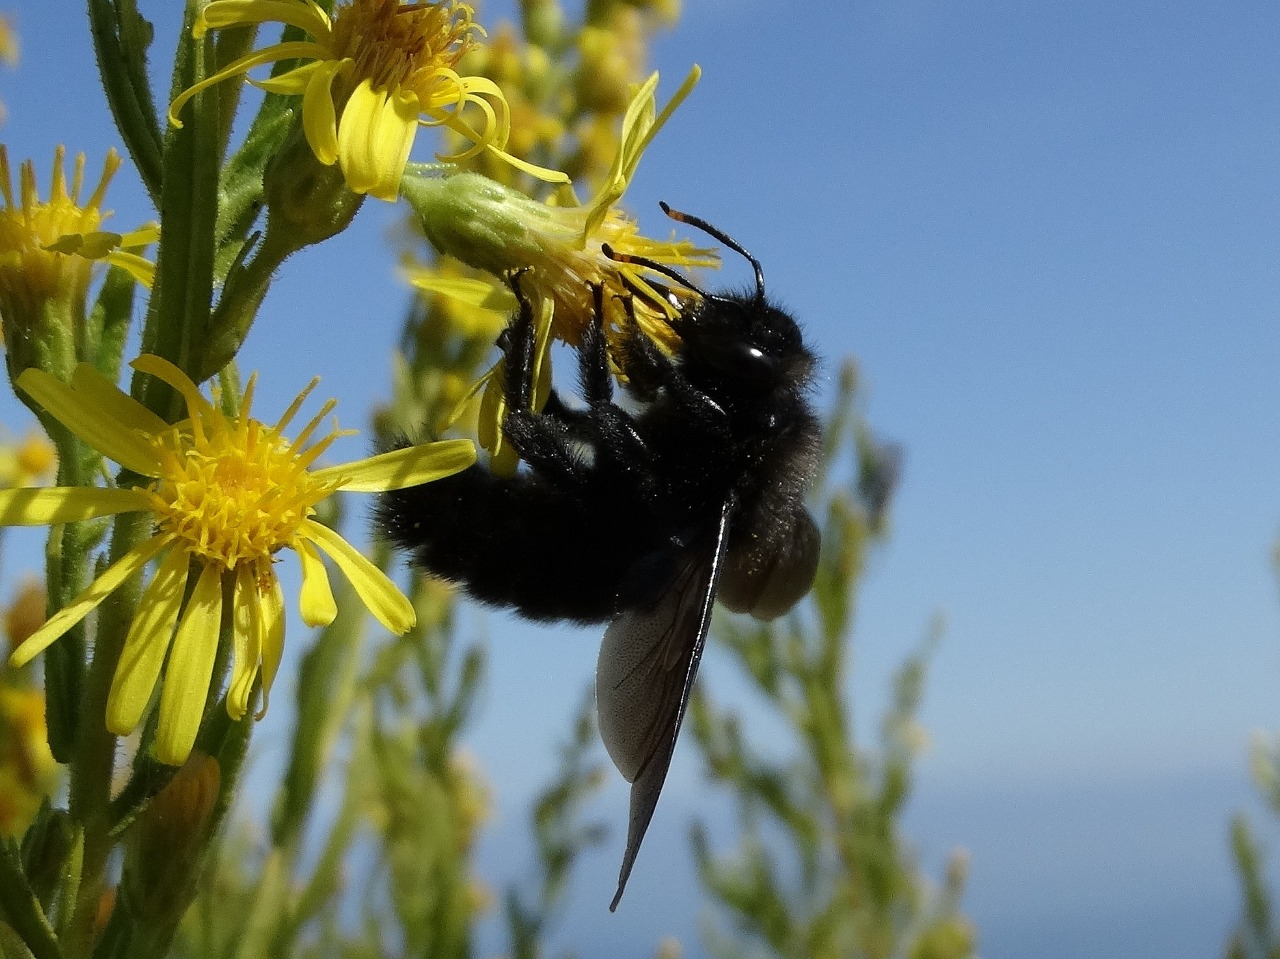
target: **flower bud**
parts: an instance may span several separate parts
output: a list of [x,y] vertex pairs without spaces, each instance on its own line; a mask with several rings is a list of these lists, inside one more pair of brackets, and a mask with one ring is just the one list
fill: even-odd
[[267,232],[272,241],[286,245],[291,252],[335,236],[350,224],[363,202],[365,196],[349,190],[341,168],[319,161],[305,137],[301,122],[296,122],[280,150],[271,160],[264,173],[264,195],[268,212]]
[[135,922],[163,927],[179,920],[194,893],[220,792],[220,766],[214,758],[195,750],[170,781],[145,809],[134,830],[122,878],[122,891]]

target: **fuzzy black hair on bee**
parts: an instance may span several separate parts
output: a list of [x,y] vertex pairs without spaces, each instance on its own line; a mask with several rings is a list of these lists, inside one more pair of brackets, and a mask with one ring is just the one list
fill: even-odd
[[383,494],[377,520],[385,534],[427,572],[456,583],[481,602],[511,608],[530,619],[608,622],[595,679],[599,725],[607,750],[632,788],[627,846],[612,910],[618,905],[666,777],[715,603],[768,620],[790,609],[812,586],[818,560],[819,532],[803,503],[819,457],[819,426],[808,397],[815,361],[795,320],[766,296],[761,264],[723,231],[663,204],[664,212],[707,233],[747,259],[755,273],[755,287],[744,292],[706,293],[663,264],[606,251],[611,257],[648,268],[678,285],[666,292],[685,306],[674,325],[680,344],[669,357],[637,328],[631,301],[623,301],[630,319],[615,359],[638,410],[631,413],[615,403],[603,325],[603,292],[595,289],[595,316],[577,348],[582,408],[570,408],[553,391],[541,413],[533,411],[534,309],[512,277],[519,308],[500,340],[506,357],[504,434],[528,468],[499,478],[479,464],[437,482]]

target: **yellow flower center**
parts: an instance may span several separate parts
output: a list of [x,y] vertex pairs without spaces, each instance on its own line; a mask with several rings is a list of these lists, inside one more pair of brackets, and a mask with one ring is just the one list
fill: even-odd
[[48,201],[40,201],[33,162],[24,160],[20,168],[18,194],[14,192],[7,150],[0,144],[0,189],[5,205],[0,210],[0,300],[14,321],[60,290],[78,295],[89,284],[91,260],[52,251],[46,249],[68,234],[89,234],[98,230],[106,214],[100,209],[108,184],[122,161],[114,150],[108,151],[101,180],[83,206],[78,198],[83,184],[85,157],[77,154],[70,191],[64,174],[65,148],[59,145],[55,153],[52,181]]
[[457,87],[457,75],[451,69],[474,44],[473,33],[483,30],[472,21],[472,9],[468,4],[459,2],[405,4],[398,0],[354,0],[338,8],[333,24],[333,51],[339,57],[354,60],[355,85],[367,78],[375,90],[401,90],[416,94],[422,103],[430,102],[442,87]]
[[307,468],[339,436],[346,434],[335,427],[310,447],[305,441],[335,404],[327,403],[294,443],[282,434],[283,428],[314,385],[304,390],[277,426],[270,426],[247,416],[253,385],[245,394],[246,414],[230,420],[214,407],[205,404],[193,418],[154,438],[164,466],[164,473],[149,491],[158,525],[183,550],[229,568],[251,563],[258,578],[267,575],[272,555],[283,547],[297,547],[299,527],[315,512],[314,505],[340,487],[340,480],[318,480]]

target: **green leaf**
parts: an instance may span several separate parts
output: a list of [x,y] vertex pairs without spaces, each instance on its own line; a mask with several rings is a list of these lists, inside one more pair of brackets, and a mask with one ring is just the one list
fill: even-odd
[[21,853],[16,843],[11,840],[0,840],[0,918],[16,932],[36,959],[60,959],[62,954],[54,931],[43,911],[23,869]]
[[154,101],[147,77],[147,51],[155,34],[152,24],[139,14],[134,0],[88,0],[88,11],[91,31],[101,79],[113,117],[132,160],[157,210],[161,206],[162,172],[161,134]]

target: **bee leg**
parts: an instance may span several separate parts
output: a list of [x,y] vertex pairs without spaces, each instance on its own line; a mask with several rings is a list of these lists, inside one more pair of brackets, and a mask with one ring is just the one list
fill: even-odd
[[609,366],[606,337],[604,331],[604,293],[602,285],[593,285],[595,309],[592,322],[584,332],[579,347],[579,378],[583,396],[588,406],[592,442],[595,453],[595,467],[603,480],[620,486],[638,484],[640,495],[646,499],[652,499],[655,492],[651,474],[652,454],[639,434],[632,416],[613,402],[613,375]]
[[600,404],[611,404],[613,399],[613,379],[609,366],[607,352],[607,341],[604,331],[604,292],[602,284],[592,284],[594,308],[592,321],[584,330],[578,349],[578,373],[582,395],[589,407],[594,408]]
[[692,385],[676,365],[640,328],[635,314],[634,301],[628,298],[625,303],[628,322],[623,343],[623,366],[634,393],[642,399],[653,400],[660,390],[665,390],[692,416],[727,430],[728,418],[726,412],[703,392]]
[[521,287],[521,278],[527,269],[510,273],[508,280],[518,303],[517,312],[498,340],[505,354],[504,388],[507,410],[502,426],[504,433],[521,460],[553,485],[568,490],[580,487],[585,480],[586,466],[573,448],[574,430],[559,413],[567,409],[557,395],[548,398],[548,408],[539,414],[532,409],[533,381],[536,352],[533,304]]
[[521,278],[529,269],[525,268],[511,272],[507,279],[518,304],[517,312],[497,340],[504,353],[504,391],[509,411],[530,411],[532,402],[535,337],[533,304],[521,288]]
[[608,365],[601,309],[602,289],[593,285],[597,305],[596,320],[587,326],[578,345],[578,375],[581,392],[586,408],[568,406],[553,386],[540,413],[564,424],[577,441],[592,443],[596,435],[592,422],[592,407],[601,402],[612,403],[613,382]]
[[[536,361],[535,350],[536,344],[533,305],[521,289],[520,279],[530,268],[524,268],[510,273],[508,280],[518,302],[518,311],[509,324],[498,336],[497,343],[505,356],[504,393],[509,410],[532,413],[533,375]],[[587,412],[570,408],[552,387],[540,414],[571,426],[587,417]]]

